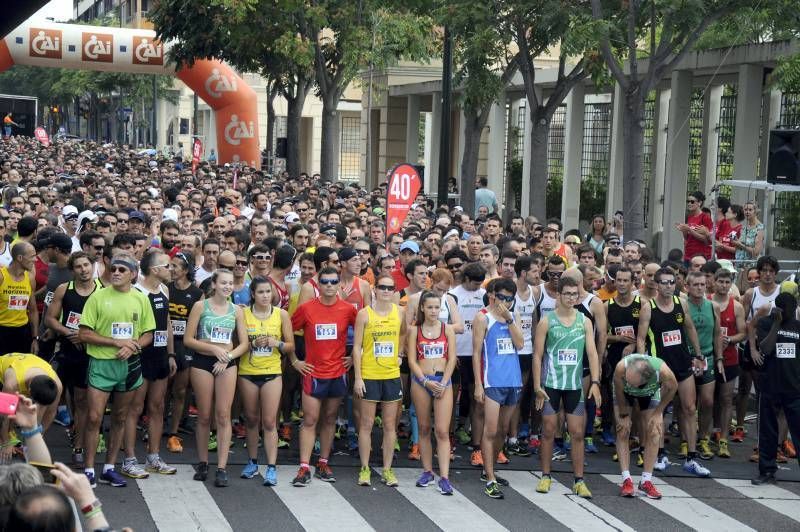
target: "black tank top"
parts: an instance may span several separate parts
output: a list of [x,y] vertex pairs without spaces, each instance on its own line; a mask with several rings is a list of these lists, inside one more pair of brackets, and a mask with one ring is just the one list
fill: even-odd
[[193,305],[202,298],[203,293],[200,288],[191,283],[187,289],[181,289],[173,282],[168,284],[169,296],[169,315],[172,322],[173,336],[175,342],[183,342],[186,324],[187,319]]
[[651,353],[666,361],[674,361],[689,360],[691,356],[688,349],[688,339],[685,333],[685,317],[679,296],[673,296],[673,309],[669,312],[662,311],[656,303],[655,298],[650,300],[651,310],[651,315],[648,334],[651,342]]
[[141,355],[143,359],[155,359],[166,358],[167,354],[167,329],[169,313],[169,300],[162,290],[155,293],[150,292],[140,285],[136,285],[138,289],[147,295],[153,311],[156,326],[153,332],[153,340],[150,346],[143,349]]
[[[83,296],[76,291],[74,281],[69,281],[62,300],[62,310],[60,322],[65,327],[72,330],[78,330],[82,312],[86,302],[91,294],[99,288],[103,288],[101,283],[97,278],[94,282],[94,288],[90,294]],[[77,349],[74,344],[62,336],[60,345],[63,353],[70,355],[86,355],[85,349]]]
[[[620,305],[612,298],[608,304],[608,320],[609,334],[616,335],[630,335],[635,339],[638,332],[638,325],[641,307],[641,301],[639,296],[635,296],[633,300],[628,306],[624,307]],[[621,342],[608,343],[608,358],[613,368],[621,360],[623,351],[628,344]]]

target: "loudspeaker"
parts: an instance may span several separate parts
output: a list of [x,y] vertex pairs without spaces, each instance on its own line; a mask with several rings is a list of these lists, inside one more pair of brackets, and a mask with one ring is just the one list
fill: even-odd
[[276,153],[274,157],[284,159],[287,157],[288,146],[286,137],[278,137],[276,140]]
[[770,131],[769,146],[769,156],[767,170],[767,182],[775,184],[800,185],[800,129],[776,129]]

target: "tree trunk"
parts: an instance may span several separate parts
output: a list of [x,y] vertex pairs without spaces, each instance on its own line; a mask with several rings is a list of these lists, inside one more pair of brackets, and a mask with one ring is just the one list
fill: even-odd
[[272,168],[274,164],[274,152],[273,148],[274,140],[274,135],[276,116],[274,105],[274,100],[277,94],[276,82],[268,82],[267,87],[267,98],[266,102],[267,110],[267,122],[266,149],[270,173],[272,173]]
[[643,139],[644,103],[641,88],[636,84],[625,95],[625,111],[623,115],[623,143],[625,147],[623,161],[623,191],[624,235],[625,240],[640,239],[645,239],[643,164],[644,162],[643,153],[644,137]]
[[[547,155],[551,116],[547,117],[545,107],[540,107],[530,110],[532,125],[530,151],[529,175],[527,177],[530,181],[530,206],[529,213],[537,218],[542,224],[547,218],[547,200],[548,162]],[[528,199],[523,197],[523,202]]]
[[320,172],[321,178],[333,181],[338,179],[336,152],[335,148],[337,143],[337,138],[339,114],[337,109],[339,98],[335,95],[323,95],[322,126],[321,151],[320,160]]
[[297,78],[292,88],[282,90],[283,94],[287,101],[287,140],[286,169],[290,177],[298,177],[301,171],[300,152],[300,131],[301,127],[302,111],[307,94],[311,84],[304,78]]
[[474,192],[477,172],[481,135],[487,121],[488,113],[482,110],[478,111],[466,107],[463,114],[464,118],[464,151],[461,163],[460,180],[459,189],[461,193],[460,203],[465,213],[475,216],[475,196]]

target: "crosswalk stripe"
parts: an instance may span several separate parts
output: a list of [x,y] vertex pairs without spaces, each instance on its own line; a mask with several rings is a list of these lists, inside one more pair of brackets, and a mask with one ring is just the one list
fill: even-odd
[[534,476],[524,471],[503,471],[502,476],[508,480],[511,488],[555,519],[561,524],[573,530],[603,530],[630,531],[635,530],[607,512],[587,500],[572,494],[572,490],[553,479],[550,494],[540,494],[535,492],[535,484],[539,481],[539,476]]
[[275,493],[281,500],[305,530],[309,532],[326,531],[333,531],[374,530],[355,508],[329,483],[314,478],[309,485],[302,487],[294,487],[290,483],[282,482],[273,488]]
[[[445,532],[450,531],[474,530],[499,531],[507,529],[482,510],[456,489],[452,496],[442,496],[434,485],[424,488],[416,487],[416,480],[422,470],[409,468],[393,469],[399,481],[399,486],[395,489]],[[375,469],[381,475],[381,468]]]
[[768,485],[754,486],[749,480],[733,479],[714,479],[720,484],[736,491],[744,495],[750,499],[774,511],[782,514],[796,521],[800,521],[800,496],[799,496],[788,490],[772,485]]
[[207,490],[205,484],[191,479],[194,471],[191,465],[181,464],[174,466],[178,469],[176,475],[167,475],[151,474],[150,478],[138,481],[137,484],[148,507],[152,518],[158,530],[168,530],[172,532],[222,531],[232,531],[232,528]]
[[[744,531],[754,530],[741,522],[712,507],[682,490],[669,484],[660,478],[653,477],[653,483],[658,487],[662,494],[662,500],[653,500],[643,496],[639,499],[692,529],[713,532],[726,532],[731,530]],[[618,482],[619,475],[602,475],[611,482]]]

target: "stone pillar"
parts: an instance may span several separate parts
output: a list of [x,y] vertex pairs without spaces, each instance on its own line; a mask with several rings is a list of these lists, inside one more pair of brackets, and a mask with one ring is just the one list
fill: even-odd
[[668,154],[666,162],[663,223],[664,231],[661,242],[661,256],[666,257],[670,249],[677,248],[683,249],[684,244],[682,234],[674,228],[674,223],[685,221],[686,209],[689,138],[688,123],[691,103],[692,81],[692,71],[673,71],[671,78],[671,93],[667,137]]
[[425,140],[426,150],[424,189],[426,194],[436,194],[438,185],[439,159],[439,148],[441,125],[442,109],[441,92],[434,92],[431,97],[432,105],[432,111],[430,114],[430,127],[426,124],[426,138]]
[[585,90],[583,84],[579,83],[572,88],[566,99],[565,131],[564,136],[564,171],[562,191],[561,221],[565,229],[579,227],[580,196],[581,180],[581,166],[583,147],[585,95]]
[[704,101],[702,144],[700,171],[700,181],[699,188],[709,198],[711,194],[711,189],[716,182],[717,170],[717,158],[719,142],[719,125],[721,113],[721,101],[724,90],[724,85],[714,85],[706,90]]
[[671,92],[668,88],[657,91],[654,122],[654,136],[653,147],[654,155],[652,159],[653,166],[651,175],[653,180],[650,185],[649,220],[650,235],[655,235],[663,231],[663,223],[665,184],[665,165],[667,153],[667,129],[669,113],[670,96]]
[[425,167],[425,175],[423,181],[423,189],[425,194],[429,193],[428,175],[431,167],[430,164],[432,152],[432,141],[431,143],[434,120],[432,112],[426,112],[424,117],[425,137],[423,159],[423,164]]
[[[526,102],[524,110],[523,155],[522,189],[521,194],[521,216],[526,217],[530,215],[531,193],[530,171],[531,161],[531,147],[532,125],[530,117],[530,102]],[[541,102],[542,94],[542,90],[538,85],[535,89],[537,93],[537,97]],[[537,193],[545,194],[547,191],[537,191]]]
[[[734,159],[733,178],[739,180],[752,180],[756,178],[759,147],[759,128],[761,108],[761,101],[763,89],[763,66],[756,64],[743,64],[739,67],[734,146]],[[746,201],[747,189],[735,188],[733,194],[732,201],[739,203]]]
[[503,182],[504,170],[503,166],[505,157],[506,113],[506,100],[505,91],[498,96],[498,102],[492,105],[488,121],[488,153],[487,172],[488,188],[494,191],[498,198],[498,202],[504,209],[507,204],[508,200],[502,196],[504,192]]
[[417,165],[419,158],[418,150],[419,146],[419,127],[420,99],[420,95],[409,95],[407,98],[406,138],[406,161]]
[[624,140],[623,129],[624,97],[620,85],[616,83],[614,89],[612,104],[612,125],[609,170],[606,199],[606,216],[608,220],[612,219],[614,212],[623,209],[624,171]]
[[459,108],[458,115],[458,127],[452,129],[451,140],[457,140],[457,151],[455,160],[450,160],[451,170],[449,177],[455,176],[460,184],[461,174],[461,166],[463,159],[465,148],[465,129],[466,121],[463,108]]

